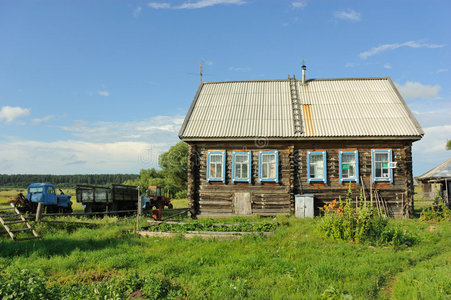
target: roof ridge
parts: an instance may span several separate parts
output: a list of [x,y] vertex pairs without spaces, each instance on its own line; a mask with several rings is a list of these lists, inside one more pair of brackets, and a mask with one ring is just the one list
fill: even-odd
[[[387,80],[389,79],[388,75],[387,77],[365,77],[357,78],[359,77],[341,78],[311,78],[306,80],[307,83],[313,81],[335,81],[356,80]],[[242,80],[220,81],[205,81],[201,83],[204,84],[210,84],[231,83],[236,83],[267,82],[287,82],[290,80],[288,79],[263,79],[261,80]],[[296,81],[303,81],[300,79],[296,79]]]

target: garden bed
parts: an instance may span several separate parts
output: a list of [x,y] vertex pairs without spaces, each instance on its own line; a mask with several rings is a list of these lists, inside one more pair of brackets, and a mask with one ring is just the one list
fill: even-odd
[[266,236],[273,235],[278,224],[270,222],[245,222],[223,223],[215,223],[211,220],[194,221],[190,222],[158,221],[154,221],[148,220],[149,226],[144,227],[143,230],[137,232],[142,236],[148,236],[171,237],[181,235],[186,238],[200,237],[201,238],[218,238],[222,239],[226,238],[230,238],[234,239],[242,237],[243,235],[256,234],[262,234]]

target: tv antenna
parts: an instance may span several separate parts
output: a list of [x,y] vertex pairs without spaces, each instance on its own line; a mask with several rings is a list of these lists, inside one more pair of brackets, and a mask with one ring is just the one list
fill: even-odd
[[202,78],[203,80],[202,75],[203,77],[203,71],[202,73],[203,69],[203,64],[201,60],[200,62],[200,83],[202,83]]

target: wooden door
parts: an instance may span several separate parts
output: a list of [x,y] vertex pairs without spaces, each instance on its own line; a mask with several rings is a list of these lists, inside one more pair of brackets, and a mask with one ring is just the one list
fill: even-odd
[[235,193],[233,202],[234,206],[234,213],[238,215],[248,215],[252,214],[251,201],[250,193]]

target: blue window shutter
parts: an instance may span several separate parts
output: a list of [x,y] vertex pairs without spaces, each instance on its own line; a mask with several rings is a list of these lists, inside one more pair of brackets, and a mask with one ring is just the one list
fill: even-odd
[[372,160],[372,182],[374,183],[376,181],[375,178],[375,150],[371,150]]
[[343,182],[342,173],[342,157],[343,151],[340,150],[339,153],[339,182],[341,183]]
[[355,150],[355,156],[356,168],[355,173],[356,171],[355,175],[356,173],[356,182],[359,183],[359,163],[358,150]]
[[[391,168],[389,169],[390,179],[390,183],[393,183],[393,168]],[[392,159],[392,150],[388,150],[389,156],[389,162],[390,162],[394,161]]]
[[311,180],[310,167],[310,156],[311,152],[309,151],[307,151],[307,180],[309,184]]
[[275,151],[276,165],[276,175],[275,182],[278,183],[279,181],[279,152],[277,151]]
[[222,182],[225,183],[226,171],[225,173],[226,167],[226,151],[223,151],[223,161],[222,176]]
[[250,185],[252,182],[252,151],[249,151],[248,162],[249,162],[248,171],[248,181]]
[[258,183],[261,183],[262,181],[262,152],[260,151],[258,151]]
[[327,152],[325,151],[323,151],[323,155],[324,169],[324,175],[323,182],[326,183],[327,183]]
[[210,153],[208,150],[207,155],[207,170],[206,174],[207,178],[207,182],[210,182],[210,171],[209,173],[210,167]]
[[235,181],[235,160],[236,152],[234,151],[232,151],[232,183],[236,182]]

